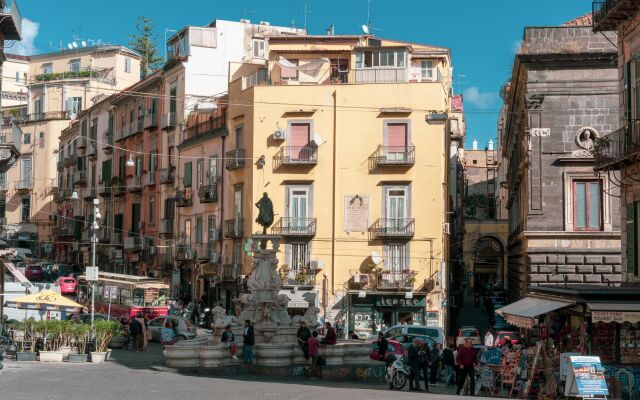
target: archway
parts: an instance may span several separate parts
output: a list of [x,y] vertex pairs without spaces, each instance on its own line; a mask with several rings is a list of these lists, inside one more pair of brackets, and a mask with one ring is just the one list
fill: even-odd
[[503,280],[503,270],[504,246],[500,240],[491,236],[481,236],[473,245],[471,250],[473,263],[472,262],[473,282],[473,287],[478,283],[495,283]]

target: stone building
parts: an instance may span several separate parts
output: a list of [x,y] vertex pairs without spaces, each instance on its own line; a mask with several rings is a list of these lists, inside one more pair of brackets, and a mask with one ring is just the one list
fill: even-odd
[[506,117],[501,140],[501,152],[507,163],[508,198],[507,202],[509,225],[508,250],[508,283],[510,298],[520,298],[533,286],[579,284],[618,284],[622,281],[620,247],[620,225],[618,187],[605,177],[594,175],[593,143],[601,136],[618,128],[618,83],[616,38],[614,33],[594,34],[589,26],[581,26],[573,21],[558,27],[525,27],[521,50],[516,55],[505,105]]

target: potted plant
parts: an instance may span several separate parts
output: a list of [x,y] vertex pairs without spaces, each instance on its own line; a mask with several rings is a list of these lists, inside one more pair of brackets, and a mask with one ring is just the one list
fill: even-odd
[[91,351],[91,362],[97,363],[106,361],[108,345],[114,335],[118,334],[119,325],[114,321],[103,320],[105,321],[96,321],[94,324],[94,337],[95,351]]
[[69,356],[72,351],[73,328],[73,324],[68,320],[63,321],[59,321],[59,327],[60,325],[59,333],[60,351],[62,351],[65,359]]
[[23,322],[24,323],[19,324],[19,328],[22,332],[22,339],[19,343],[18,350],[16,354],[16,361],[36,361],[37,354],[35,351],[35,347],[37,339],[36,325],[36,321],[32,318],[30,318]]
[[73,349],[73,353],[69,354],[68,358],[70,363],[75,363],[86,362],[88,358],[87,349],[87,344],[89,337],[90,330],[90,326],[86,324],[79,323],[77,324],[73,324],[70,329],[71,335],[71,342]]
[[44,349],[39,352],[41,362],[62,362],[65,354],[60,350],[62,342],[62,330],[63,328],[62,321],[52,320],[45,320],[37,322],[36,328],[43,340]]

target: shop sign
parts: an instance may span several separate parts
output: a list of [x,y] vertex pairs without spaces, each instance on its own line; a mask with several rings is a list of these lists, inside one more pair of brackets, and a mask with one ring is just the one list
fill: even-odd
[[604,374],[604,369],[598,356],[570,356],[571,366],[568,372],[567,382],[565,388],[565,396],[589,397],[600,396],[608,396],[608,390]]
[[610,323],[612,322],[621,323],[628,322],[632,323],[636,323],[640,322],[640,312],[628,311],[591,311],[591,318],[593,323],[600,322]]
[[384,296],[379,296],[381,297],[376,298],[376,305],[380,307],[404,306],[411,307],[425,307],[424,298],[413,298],[409,299],[405,298]]

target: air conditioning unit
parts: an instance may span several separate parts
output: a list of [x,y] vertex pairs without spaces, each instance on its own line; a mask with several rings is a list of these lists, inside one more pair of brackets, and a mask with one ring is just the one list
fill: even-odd
[[209,229],[209,241],[215,241],[219,240],[219,233],[218,229],[214,228],[210,228],[212,229]]
[[450,223],[443,223],[443,233],[448,234],[450,234]]
[[282,130],[283,129],[278,129],[272,134],[272,138],[275,140],[285,140],[287,135],[286,136],[286,131]]
[[310,268],[314,270],[322,270],[324,267],[324,261],[322,260],[311,260],[310,263]]

